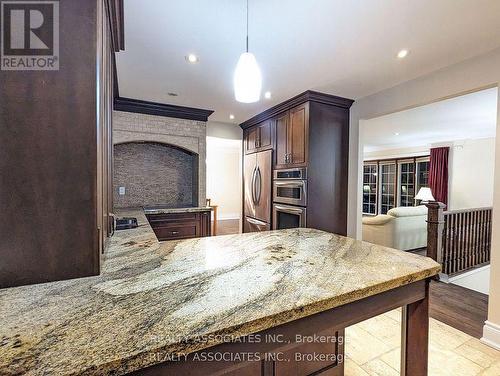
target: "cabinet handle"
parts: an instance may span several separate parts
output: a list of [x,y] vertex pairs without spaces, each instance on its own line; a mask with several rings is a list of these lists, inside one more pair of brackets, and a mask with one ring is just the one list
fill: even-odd
[[171,233],[172,235],[176,235],[180,233],[177,231],[172,231]]

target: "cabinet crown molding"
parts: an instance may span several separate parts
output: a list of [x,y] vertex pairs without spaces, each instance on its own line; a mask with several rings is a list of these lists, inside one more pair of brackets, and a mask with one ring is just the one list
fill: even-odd
[[114,99],[114,110],[121,111],[168,117],[200,121],[206,122],[208,118],[214,111],[210,110],[168,104],[158,103],[122,97],[118,97]]
[[246,129],[290,109],[305,102],[316,102],[335,106],[348,109],[353,105],[354,100],[315,91],[308,90],[290,99],[276,105],[264,111],[240,124],[241,129]]

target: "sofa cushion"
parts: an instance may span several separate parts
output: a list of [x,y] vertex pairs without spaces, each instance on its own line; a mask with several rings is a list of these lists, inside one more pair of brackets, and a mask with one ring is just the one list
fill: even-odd
[[421,216],[427,216],[427,214],[428,210],[426,206],[422,205],[414,207],[396,207],[392,209],[389,210],[387,214],[390,216],[395,217],[400,217]]
[[362,218],[362,223],[368,225],[383,225],[394,219],[394,217],[393,216],[385,215],[378,215],[373,217],[367,216]]

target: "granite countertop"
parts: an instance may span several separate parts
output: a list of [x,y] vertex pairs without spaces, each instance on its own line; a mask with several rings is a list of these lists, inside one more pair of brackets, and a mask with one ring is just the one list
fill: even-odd
[[[208,336],[215,333],[233,336],[247,335],[434,275],[439,271],[439,265],[427,258],[311,229],[296,229],[202,238],[177,241],[158,242],[142,210],[118,211],[119,215],[138,217],[139,228],[119,231],[112,237],[100,276],[5,289],[0,290],[0,374],[54,375],[123,374],[158,363],[168,354],[192,352],[215,345],[220,337]],[[211,341],[200,341],[206,336],[212,337]]]
[[185,213],[190,213],[210,211],[213,210],[211,207],[192,207],[176,208],[156,206],[153,206],[149,207],[145,207],[143,208],[145,213],[148,214],[164,214]]

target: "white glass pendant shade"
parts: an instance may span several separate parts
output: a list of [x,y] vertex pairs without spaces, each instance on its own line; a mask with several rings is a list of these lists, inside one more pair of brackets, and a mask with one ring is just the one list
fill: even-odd
[[234,88],[235,98],[238,102],[251,103],[259,101],[262,87],[262,81],[261,72],[254,55],[248,52],[246,52],[241,54],[234,73]]

